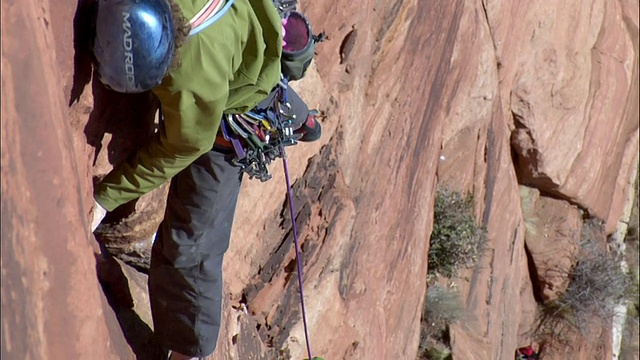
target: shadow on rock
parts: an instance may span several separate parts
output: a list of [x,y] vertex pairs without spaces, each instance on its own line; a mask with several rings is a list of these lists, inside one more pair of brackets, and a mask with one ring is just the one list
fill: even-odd
[[68,105],[71,106],[80,99],[86,85],[91,81],[92,73],[92,60],[91,43],[95,32],[93,27],[95,11],[98,3],[94,0],[79,0],[73,22],[74,26],[74,67],[73,82]]
[[153,331],[147,322],[151,322],[148,306],[148,300],[142,299],[148,296],[146,292],[146,276],[138,272],[105,253],[96,255],[97,272],[98,278],[109,304],[116,316],[125,338],[138,360],[147,360],[166,359],[166,353],[159,345],[154,342]]
[[111,138],[108,142],[108,159],[110,164],[116,164],[121,162],[145,143],[153,131],[155,114],[159,107],[159,102],[151,91],[133,94],[119,93],[109,89],[98,80],[97,71],[93,71],[95,64],[91,49],[93,40],[95,36],[95,15],[97,8],[97,0],[79,0],[74,20],[74,66],[73,85],[70,93],[69,106],[80,99],[87,84],[91,82],[93,97],[93,109],[84,130],[88,144],[96,149],[96,158],[100,153],[105,134],[110,134]]
[[[111,170],[113,166],[123,162],[147,142],[155,128],[154,124],[159,103],[155,95],[150,91],[133,94],[118,93],[103,85],[98,77],[98,67],[92,52],[92,44],[95,37],[95,17],[98,0],[78,0],[74,23],[74,65],[73,84],[69,96],[69,107],[80,100],[82,96],[89,96],[89,101],[93,100],[93,106],[83,130],[88,144],[95,149],[93,164],[94,182],[98,181]],[[164,188],[153,193],[123,205],[108,214],[102,224],[109,224],[98,238],[101,243],[107,246],[109,253],[141,268],[148,267],[148,239],[152,238],[164,212]]]

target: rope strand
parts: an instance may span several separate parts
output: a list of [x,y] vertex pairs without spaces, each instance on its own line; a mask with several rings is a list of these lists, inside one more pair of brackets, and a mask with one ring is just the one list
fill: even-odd
[[300,255],[298,235],[295,215],[294,208],[292,188],[291,188],[287,157],[285,153],[284,147],[281,147],[287,190],[287,194],[291,218],[296,258],[298,281],[299,286],[301,307],[307,352],[310,360],[313,360],[311,349],[306,313],[303,290],[302,265],[301,255]]

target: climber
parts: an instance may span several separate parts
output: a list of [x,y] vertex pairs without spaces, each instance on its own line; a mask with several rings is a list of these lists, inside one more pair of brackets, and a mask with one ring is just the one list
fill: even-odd
[[[167,180],[171,180],[165,214],[153,244],[148,282],[155,336],[160,345],[171,353],[171,359],[194,359],[207,356],[215,350],[221,319],[223,256],[229,245],[232,223],[244,168],[238,165],[240,149],[232,147],[239,143],[251,152],[249,139],[273,130],[267,117],[286,95],[289,124],[294,131],[293,141],[316,141],[321,135],[320,125],[310,113],[306,105],[286,83],[303,77],[314,53],[316,37],[312,36],[308,23],[302,24],[298,18],[289,19],[295,0],[281,0],[275,4],[268,0],[98,0],[93,47],[96,73],[106,86],[118,92],[138,92],[150,90],[160,99],[162,119],[159,129],[141,148],[115,167],[94,188],[95,204],[92,231],[99,225],[106,213],[158,187]],[[241,128],[234,128],[234,134],[221,134],[221,128],[234,124],[232,118],[240,115],[256,123],[242,123],[256,133],[247,135]],[[269,147],[268,139],[277,138],[277,133],[258,145]],[[296,34],[301,29],[308,33]]]
[[535,351],[531,345],[530,346],[522,347],[517,349],[516,352],[516,360],[533,360],[538,359],[538,355]]

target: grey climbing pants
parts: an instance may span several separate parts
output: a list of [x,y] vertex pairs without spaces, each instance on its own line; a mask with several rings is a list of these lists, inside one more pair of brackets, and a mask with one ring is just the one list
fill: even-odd
[[[171,180],[165,215],[153,244],[149,277],[149,292],[156,339],[164,348],[195,357],[204,357],[214,352],[221,323],[222,283],[222,267],[223,257],[229,245],[232,225],[242,176],[239,168],[229,162],[233,155],[232,150],[214,149],[203,155]],[[293,89],[289,89],[288,101],[297,120],[296,128],[301,126],[309,115],[308,107]],[[272,103],[275,91],[270,96],[258,105],[256,109],[264,109]]]
[[165,215],[153,244],[148,284],[156,340],[164,347],[186,355],[201,357],[211,354],[215,348],[221,323],[222,287],[222,266],[224,254],[228,248],[236,205],[242,177],[239,168],[232,165],[228,160],[232,155],[215,150],[211,150],[199,158],[171,180]]

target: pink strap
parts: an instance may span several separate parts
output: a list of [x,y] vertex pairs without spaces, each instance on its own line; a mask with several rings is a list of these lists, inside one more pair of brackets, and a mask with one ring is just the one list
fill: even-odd
[[205,21],[211,16],[212,16],[214,11],[218,5],[219,5],[222,0],[214,0],[214,1],[210,3],[210,4],[204,12],[200,14],[200,16],[192,20],[192,25],[191,23],[192,28],[195,28],[201,24]]

